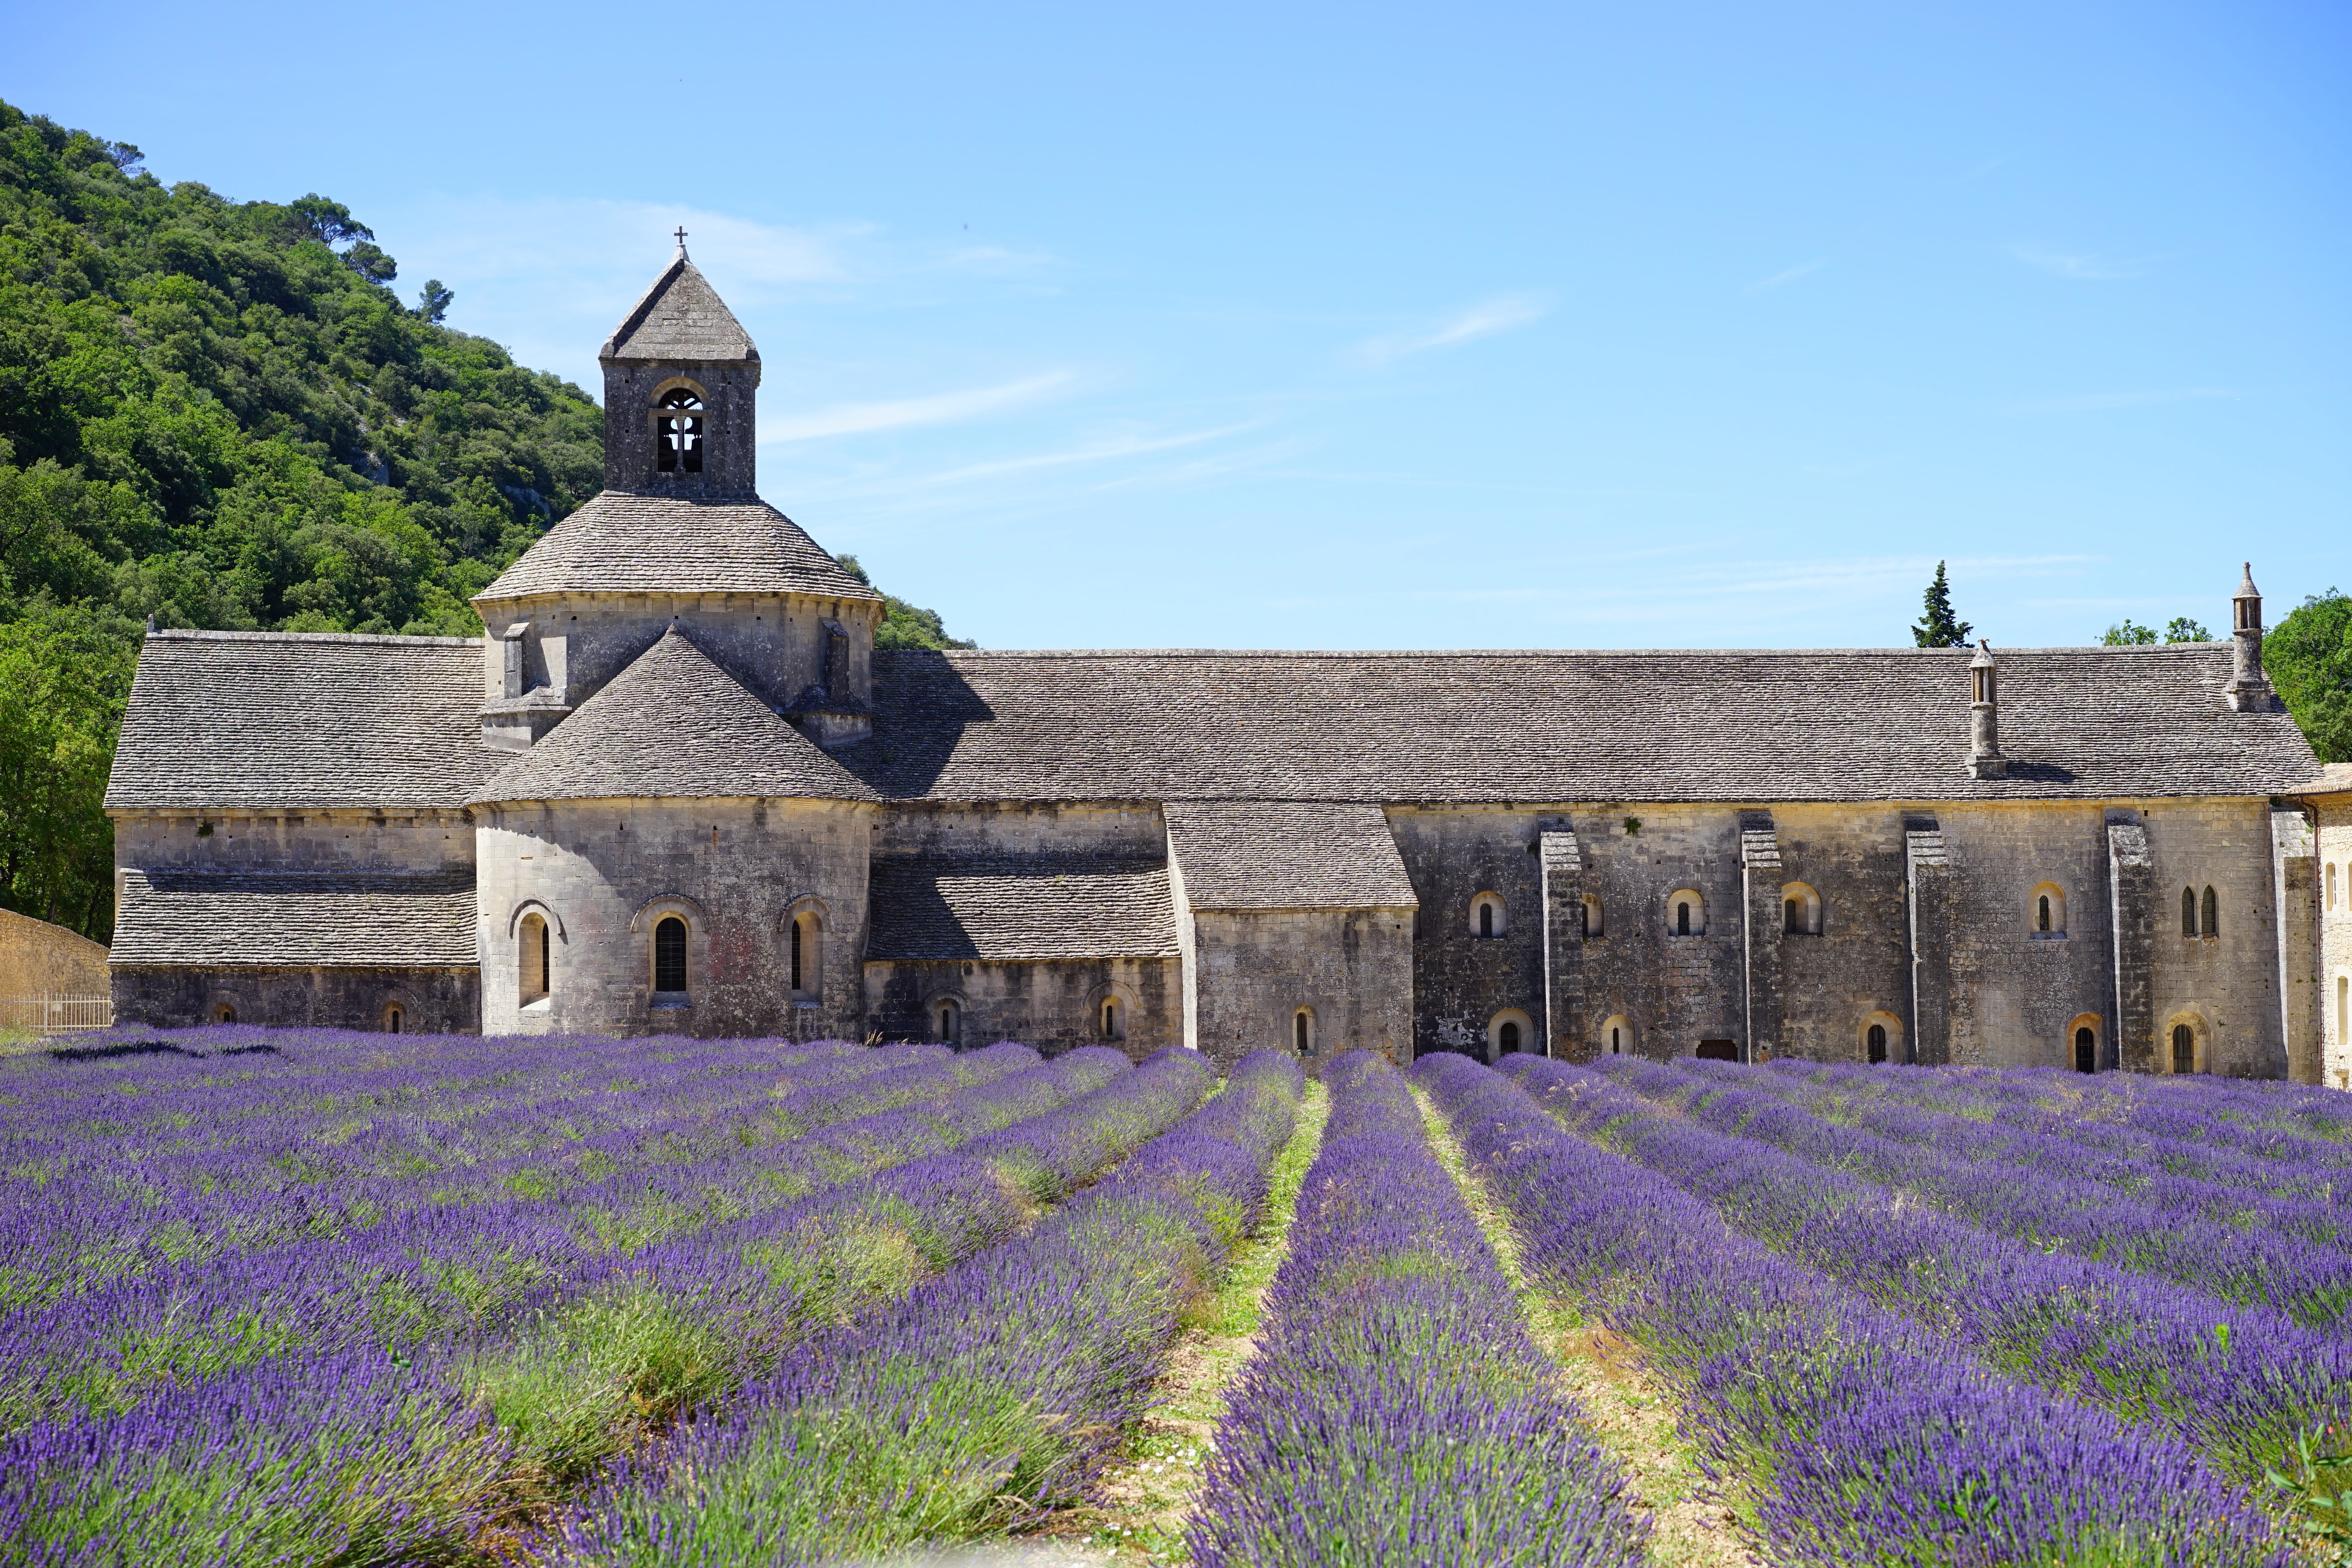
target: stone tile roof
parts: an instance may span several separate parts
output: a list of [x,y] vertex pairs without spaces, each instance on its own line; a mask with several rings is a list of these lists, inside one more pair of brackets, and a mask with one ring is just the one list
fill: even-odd
[[106,797],[110,809],[457,807],[505,760],[481,747],[478,713],[483,693],[483,647],[478,639],[306,634],[164,631],[149,636],[142,646]]
[[1378,805],[1294,801],[1170,802],[1164,808],[1171,851],[1190,905],[1196,910],[1417,907],[1417,900],[1382,810]]
[[111,955],[113,963],[223,966],[470,966],[477,965],[475,885],[471,872],[423,875],[352,873],[200,873],[135,869],[126,872]]
[[767,797],[872,800],[874,792],[766,706],[680,632],[673,628],[528,752],[517,756],[472,795],[469,803],[579,799]]
[[1767,802],[2250,795],[2287,793],[2319,769],[2284,710],[2239,714],[2227,708],[2228,646],[2000,649],[2000,743],[2012,766],[2003,780],[1967,777],[1970,649],[1342,653],[1194,651],[876,653],[876,736],[852,763],[888,795],[946,800],[1317,799],[1392,802]]
[[473,601],[477,603],[559,593],[683,594],[803,594],[879,602],[879,595],[845,571],[790,519],[757,498],[702,501],[606,489],[555,525]]
[[614,330],[600,351],[600,359],[669,363],[759,360],[757,350],[744,329],[681,249]]
[[1077,857],[878,857],[871,863],[869,960],[1030,960],[1171,956],[1178,952],[1168,871],[1165,862]]
[[2330,795],[2352,794],[2352,763],[2328,763],[2312,779],[2305,783],[2294,793],[2305,796]]

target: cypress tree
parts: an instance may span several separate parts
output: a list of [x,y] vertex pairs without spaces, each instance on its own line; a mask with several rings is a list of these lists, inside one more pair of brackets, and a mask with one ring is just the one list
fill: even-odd
[[1913,629],[1916,645],[1922,647],[1967,647],[1972,628],[1971,624],[1956,620],[1952,608],[1945,563],[1939,560],[1934,578],[1925,592],[1925,615]]

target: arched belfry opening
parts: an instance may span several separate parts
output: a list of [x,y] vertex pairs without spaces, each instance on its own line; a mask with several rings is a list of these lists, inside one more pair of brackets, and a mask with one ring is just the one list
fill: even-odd
[[693,499],[751,498],[756,491],[756,394],[761,379],[760,353],[741,325],[688,256],[682,234],[677,254],[605,342],[600,353],[608,414],[605,473],[607,489]]

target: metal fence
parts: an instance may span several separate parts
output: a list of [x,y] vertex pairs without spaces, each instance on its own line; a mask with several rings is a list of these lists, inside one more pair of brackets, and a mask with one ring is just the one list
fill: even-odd
[[108,995],[61,995],[33,998],[0,998],[0,1028],[28,1028],[46,1033],[101,1029],[110,1026],[113,1021],[112,1002]]

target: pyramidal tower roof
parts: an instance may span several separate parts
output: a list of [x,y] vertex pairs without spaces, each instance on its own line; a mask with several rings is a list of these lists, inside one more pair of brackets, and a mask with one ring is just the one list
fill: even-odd
[[600,352],[600,360],[677,363],[725,361],[758,362],[759,354],[748,333],[689,258],[681,237],[676,256],[617,326]]

